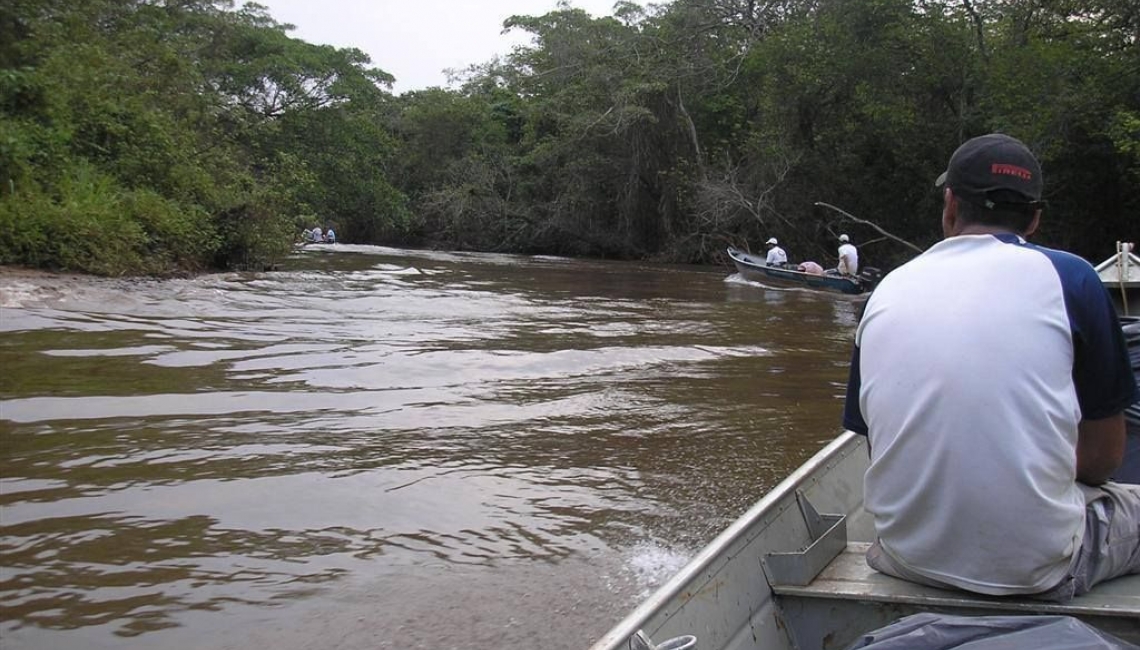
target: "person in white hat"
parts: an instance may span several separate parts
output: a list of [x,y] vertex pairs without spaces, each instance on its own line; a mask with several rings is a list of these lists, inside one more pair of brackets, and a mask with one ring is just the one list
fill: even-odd
[[768,247],[768,251],[766,259],[766,265],[782,267],[787,264],[787,256],[785,251],[779,246],[776,238],[772,237],[765,243]]
[[858,272],[858,253],[856,247],[850,243],[849,237],[845,234],[840,234],[839,239],[840,245],[838,249],[838,258],[837,271],[842,275],[856,276]]

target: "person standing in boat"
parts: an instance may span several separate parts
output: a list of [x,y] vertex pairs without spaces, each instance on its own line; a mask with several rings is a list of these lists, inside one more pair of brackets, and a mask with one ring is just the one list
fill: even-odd
[[859,260],[858,262],[858,252],[855,246],[850,243],[850,239],[847,234],[840,234],[839,239],[840,245],[838,249],[838,261],[836,270],[840,275],[851,276],[856,276],[858,273]]
[[865,478],[865,508],[873,517],[878,539],[867,553],[868,564],[878,571],[918,583],[999,596],[1018,594],[1063,602],[1105,580],[1140,571],[1140,486],[1105,482],[1123,461],[1126,407],[1137,398],[1137,386],[1130,367],[1121,328],[1105,287],[1090,264],[1077,256],[1026,242],[1041,222],[1043,179],[1039,162],[1021,141],[994,133],[965,141],[954,153],[938,183],[943,195],[942,227],[945,239],[885,277],[869,299],[856,334],[843,421],[845,428],[869,436],[871,459]]
[[768,250],[766,258],[766,265],[771,266],[782,267],[787,264],[787,256],[785,251],[778,245],[778,241],[775,237],[771,237],[766,243]]

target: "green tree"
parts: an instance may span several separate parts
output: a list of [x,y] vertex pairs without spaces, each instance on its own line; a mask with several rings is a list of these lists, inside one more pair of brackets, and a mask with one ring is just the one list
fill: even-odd
[[[360,51],[312,45],[293,38],[257,4],[234,11],[232,2],[203,0],[90,0],[79,4],[52,0],[17,0],[0,11],[0,30],[15,37],[0,49],[0,168],[5,180],[0,209],[0,261],[109,273],[192,271],[218,264],[240,268],[262,268],[291,248],[297,214],[336,211],[359,223],[364,236],[377,237],[376,219],[402,220],[400,193],[375,172],[350,185],[348,179],[377,160],[372,144],[389,141],[376,127],[392,76],[370,67]],[[296,130],[319,126],[358,157],[329,163],[328,147]],[[293,149],[268,146],[289,140]]]

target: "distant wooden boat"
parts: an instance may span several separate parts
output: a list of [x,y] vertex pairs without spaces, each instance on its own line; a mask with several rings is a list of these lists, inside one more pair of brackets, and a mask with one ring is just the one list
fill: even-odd
[[734,263],[739,274],[747,280],[761,283],[787,287],[801,287],[857,295],[869,291],[877,279],[877,270],[869,269],[855,278],[832,274],[815,274],[798,271],[793,268],[772,266],[767,265],[764,259],[730,247],[726,250]]
[[1104,285],[1109,291],[1119,313],[1127,315],[1140,313],[1140,257],[1133,253],[1136,244],[1117,241],[1115,254],[1097,265],[1095,269]]
[[694,557],[691,562],[593,645],[591,650],[667,649],[672,650],[843,650],[864,634],[911,614],[930,612],[968,616],[993,615],[1069,615],[1128,642],[1140,644],[1140,575],[1122,577],[1097,585],[1090,593],[1062,604],[1010,597],[999,598],[922,586],[878,573],[867,566],[864,555],[874,538],[873,522],[863,508],[863,478],[870,461],[865,437],[847,431],[784,480]]

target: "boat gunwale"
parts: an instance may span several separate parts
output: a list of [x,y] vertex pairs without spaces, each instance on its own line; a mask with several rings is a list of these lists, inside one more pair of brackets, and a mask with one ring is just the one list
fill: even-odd
[[[826,470],[858,449],[857,442],[864,437],[852,431],[844,431],[785,478],[719,534],[671,578],[591,646],[591,650],[608,650],[622,647],[654,616],[680,595],[686,586],[695,581],[717,561],[727,559],[723,552],[741,539],[747,543],[763,532],[766,527],[753,531],[754,526],[766,516],[779,513],[792,504],[781,504],[804,486],[819,479],[822,470]],[[750,530],[755,533],[750,538],[746,537]]]

